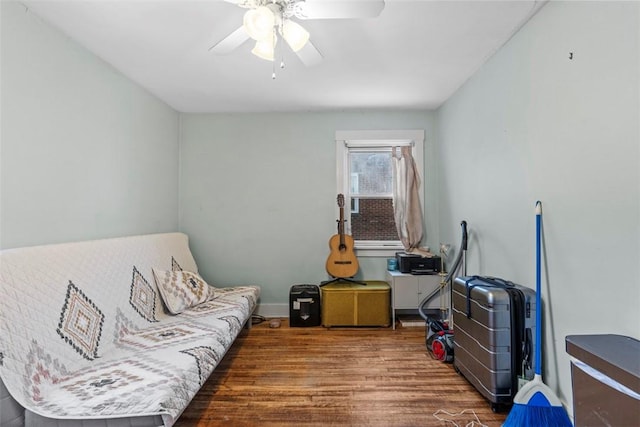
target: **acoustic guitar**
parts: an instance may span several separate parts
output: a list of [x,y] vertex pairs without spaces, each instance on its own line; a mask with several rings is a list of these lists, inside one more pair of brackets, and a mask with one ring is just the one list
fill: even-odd
[[354,252],[354,241],[352,237],[344,233],[344,195],[340,193],[337,197],[337,202],[339,207],[340,215],[338,222],[338,234],[333,235],[329,241],[330,253],[326,263],[326,269],[329,275],[333,277],[342,279],[352,277],[358,272],[359,266],[357,258]]

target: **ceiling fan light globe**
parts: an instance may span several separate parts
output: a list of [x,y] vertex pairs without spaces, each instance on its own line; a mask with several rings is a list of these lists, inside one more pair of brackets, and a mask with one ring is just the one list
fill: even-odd
[[310,36],[309,32],[296,22],[287,19],[283,24],[282,29],[282,35],[293,51],[296,52],[303,48],[308,41]]
[[250,37],[257,41],[271,38],[273,33],[275,22],[275,17],[272,11],[267,7],[261,6],[257,8],[248,10],[245,14],[243,20],[243,25]]
[[275,53],[275,46],[277,42],[277,38],[274,36],[272,40],[258,40],[255,45],[251,52],[256,56],[265,60],[274,61]]

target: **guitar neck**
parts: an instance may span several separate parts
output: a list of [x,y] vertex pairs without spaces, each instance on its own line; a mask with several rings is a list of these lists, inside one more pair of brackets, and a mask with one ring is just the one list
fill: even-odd
[[344,216],[344,208],[340,206],[339,211],[340,209],[340,215],[338,223],[338,233],[340,237],[340,246],[341,248],[345,246],[345,240],[344,235],[345,237]]

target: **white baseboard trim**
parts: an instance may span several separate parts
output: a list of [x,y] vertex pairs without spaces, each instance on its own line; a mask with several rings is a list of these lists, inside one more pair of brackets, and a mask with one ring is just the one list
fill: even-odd
[[258,304],[254,313],[263,316],[267,318],[289,318],[289,304]]

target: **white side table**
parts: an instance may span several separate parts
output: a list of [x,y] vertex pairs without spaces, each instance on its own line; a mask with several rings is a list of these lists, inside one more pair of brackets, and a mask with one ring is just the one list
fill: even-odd
[[[415,275],[404,273],[397,271],[387,271],[386,276],[386,280],[391,287],[392,326],[395,330],[395,313],[397,309],[408,309],[417,310],[420,303],[428,294],[439,288],[442,277],[438,274],[426,275]],[[428,309],[441,309],[441,304],[440,297],[436,296],[424,307]],[[449,295],[447,291],[443,303],[445,307],[449,307]]]

